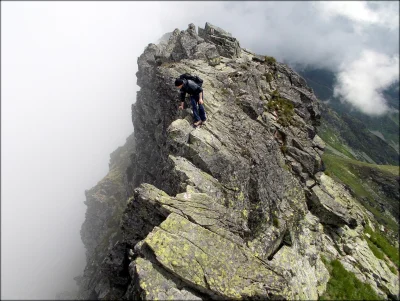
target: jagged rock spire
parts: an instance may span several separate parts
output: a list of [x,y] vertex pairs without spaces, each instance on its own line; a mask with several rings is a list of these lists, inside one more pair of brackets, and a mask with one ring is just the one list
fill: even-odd
[[142,55],[139,59],[139,68],[141,63],[145,69],[147,65],[160,65],[166,62],[177,62],[183,59],[201,59],[206,60],[212,67],[217,65],[221,62],[221,57],[232,58],[239,58],[241,54],[241,49],[238,41],[228,33],[221,29],[206,22],[205,29],[199,28],[199,35],[196,31],[196,27],[193,23],[189,24],[187,29],[182,31],[175,29],[169,36],[168,42],[165,35],[161,38],[159,45],[149,44]]
[[240,46],[239,41],[230,34],[222,29],[207,22],[205,25],[205,29],[199,28],[199,36],[205,39],[205,41],[215,44],[217,48],[219,54],[224,57],[233,58],[239,58],[241,54],[241,50]]

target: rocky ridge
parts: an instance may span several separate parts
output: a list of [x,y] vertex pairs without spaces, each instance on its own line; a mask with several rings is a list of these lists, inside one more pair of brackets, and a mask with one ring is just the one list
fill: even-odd
[[[320,120],[319,102],[304,80],[287,66],[241,48],[238,41],[222,29],[208,23],[197,35],[195,26],[191,23],[186,31],[174,30],[167,41],[157,44],[149,44],[138,59],[137,83],[141,88],[132,109],[134,133],[112,162],[109,175],[87,193],[87,216],[81,232],[87,251],[88,262],[83,276],[79,278],[80,299],[167,299],[186,300],[217,299],[317,299],[325,292],[330,275],[321,258],[339,259],[347,270],[354,272],[357,278],[368,283],[383,298],[398,297],[399,277],[390,270],[386,261],[376,258],[363,237],[364,226],[372,223],[372,219],[346,188],[323,173],[322,155],[325,145],[315,132]],[[208,117],[206,124],[194,130],[190,110],[177,111],[177,91],[173,84],[174,78],[185,72],[198,75],[203,79],[205,105]]]

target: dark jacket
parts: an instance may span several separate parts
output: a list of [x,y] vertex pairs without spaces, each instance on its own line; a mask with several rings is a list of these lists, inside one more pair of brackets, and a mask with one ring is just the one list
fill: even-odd
[[202,87],[197,84],[193,81],[184,79],[182,88],[180,90],[180,98],[181,102],[184,102],[184,100],[187,92],[190,95],[197,95],[203,91]]

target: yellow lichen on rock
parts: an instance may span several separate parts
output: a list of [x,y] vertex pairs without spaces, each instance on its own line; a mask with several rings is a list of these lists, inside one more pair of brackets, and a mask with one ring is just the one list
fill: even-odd
[[[202,227],[191,222],[177,214],[171,213],[166,220],[147,237],[145,242],[153,251],[160,264],[187,283],[200,290],[226,298],[240,299],[246,297],[254,296],[267,297],[269,292],[279,296],[284,296],[288,293],[285,289],[285,279],[279,277],[262,262],[255,257],[250,250],[245,247],[236,244]],[[263,288],[262,283],[266,285],[268,289]],[[278,277],[279,281],[274,280]],[[234,262],[233,266],[230,262]]]

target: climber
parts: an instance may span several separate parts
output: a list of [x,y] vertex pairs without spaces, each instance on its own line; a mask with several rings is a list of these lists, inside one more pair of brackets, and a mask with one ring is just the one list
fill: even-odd
[[184,109],[184,101],[187,92],[190,96],[191,104],[193,113],[194,121],[193,125],[196,127],[205,123],[206,119],[206,115],[204,107],[203,94],[203,89],[201,86],[203,81],[196,76],[191,76],[188,74],[183,74],[178,79],[177,77],[175,81],[175,85],[180,91],[180,97],[181,103],[179,109]]

